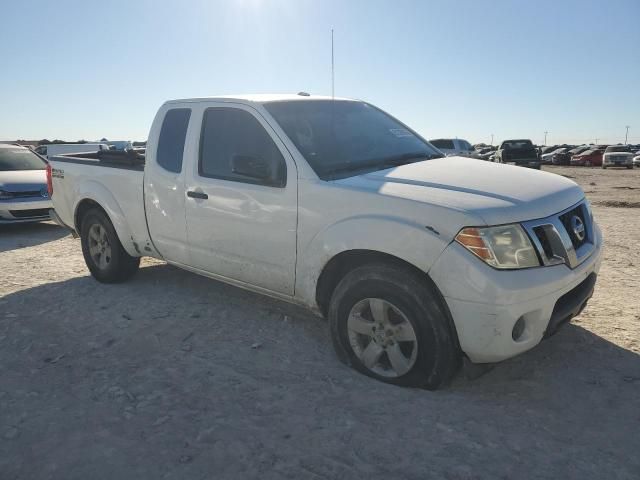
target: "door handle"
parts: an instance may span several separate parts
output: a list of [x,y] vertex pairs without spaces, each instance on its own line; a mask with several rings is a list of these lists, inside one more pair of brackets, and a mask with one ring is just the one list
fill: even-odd
[[202,199],[208,199],[208,195],[207,194],[203,192],[193,191],[187,191],[187,196],[191,198]]

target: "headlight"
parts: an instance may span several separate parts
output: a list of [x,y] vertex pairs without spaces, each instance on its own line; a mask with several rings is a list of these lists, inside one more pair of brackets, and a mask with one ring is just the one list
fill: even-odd
[[456,241],[487,264],[498,269],[520,269],[541,266],[535,250],[528,236],[519,224],[480,228],[472,227],[462,229],[456,237]]
[[0,190],[0,200],[4,200],[8,199],[13,198],[13,194],[9,192],[2,190]]

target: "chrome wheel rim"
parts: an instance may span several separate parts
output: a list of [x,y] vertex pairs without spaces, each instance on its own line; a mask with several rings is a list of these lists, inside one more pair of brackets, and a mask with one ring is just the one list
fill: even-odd
[[412,325],[405,314],[397,307],[388,301],[378,298],[366,298],[356,303],[351,309],[347,322],[347,332],[351,348],[356,356],[365,367],[374,373],[383,377],[394,378],[400,377],[408,373],[414,366],[417,358],[418,348],[417,335]]
[[102,270],[108,267],[112,259],[111,248],[105,228],[99,224],[95,224],[90,227],[88,234],[88,247],[90,256],[97,267]]

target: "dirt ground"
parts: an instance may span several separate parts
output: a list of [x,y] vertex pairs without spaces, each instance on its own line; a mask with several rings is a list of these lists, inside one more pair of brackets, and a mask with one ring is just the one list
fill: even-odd
[[606,250],[595,296],[581,316],[532,351],[501,364],[473,382],[459,375],[447,389],[436,392],[391,387],[360,375],[339,363],[331,348],[325,322],[297,308],[173,268],[161,262],[144,260],[140,273],[129,284],[101,286],[87,274],[78,242],[52,224],[0,227],[0,479],[124,479],[365,478],[452,479],[503,478],[640,479],[640,175],[640,171],[548,167],[581,183],[594,205],[595,215],[605,234]]

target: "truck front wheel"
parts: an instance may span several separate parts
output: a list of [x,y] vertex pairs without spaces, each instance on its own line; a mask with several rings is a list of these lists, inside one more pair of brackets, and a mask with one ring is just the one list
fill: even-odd
[[362,373],[382,381],[398,385],[434,389],[451,379],[458,367],[461,355],[444,306],[434,287],[414,272],[392,265],[368,265],[354,269],[339,282],[331,298],[328,315],[333,344],[340,359]]
[[98,209],[92,209],[85,214],[81,223],[81,240],[82,250],[86,265],[95,279],[103,283],[116,283],[125,281],[134,275],[139,267],[140,258],[130,256],[124,249],[111,222],[105,213]]

